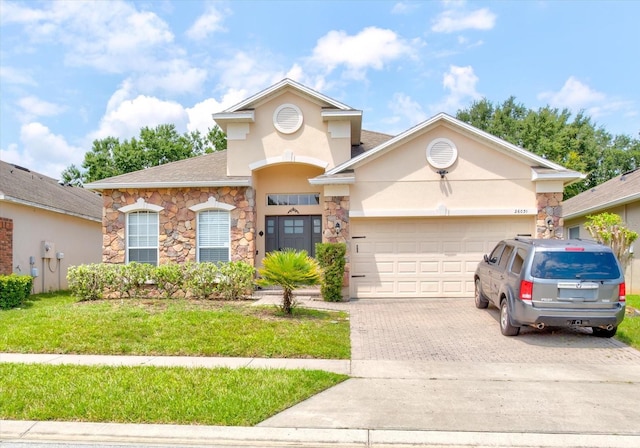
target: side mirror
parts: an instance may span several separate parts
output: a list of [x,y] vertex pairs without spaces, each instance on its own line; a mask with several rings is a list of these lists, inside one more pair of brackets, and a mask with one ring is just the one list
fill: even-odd
[[489,263],[489,259],[487,254],[483,254],[485,255],[483,256],[484,262]]

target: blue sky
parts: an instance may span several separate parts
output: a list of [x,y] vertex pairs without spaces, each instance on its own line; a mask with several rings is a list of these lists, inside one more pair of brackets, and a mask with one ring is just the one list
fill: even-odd
[[482,97],[498,103],[512,96],[531,109],[547,105],[585,112],[610,133],[638,137],[640,123],[640,1],[444,1],[440,2],[386,1],[238,1],[216,2],[186,0],[106,1],[0,1],[0,158],[56,178],[71,162],[80,165],[93,140],[114,135],[122,140],[138,135],[141,127],[173,122],[181,132],[212,127],[211,114],[226,109],[287,76],[363,112],[363,128],[395,135],[439,112],[454,114]]

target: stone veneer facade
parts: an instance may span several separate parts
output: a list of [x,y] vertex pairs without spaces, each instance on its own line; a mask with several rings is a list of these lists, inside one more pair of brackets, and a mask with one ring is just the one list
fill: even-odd
[[206,202],[212,197],[218,202],[233,205],[237,208],[230,211],[231,231],[231,239],[230,256],[232,261],[244,261],[253,266],[255,250],[255,227],[256,218],[254,189],[247,187],[231,187],[205,188],[140,190],[136,189],[108,190],[103,192],[104,203],[103,214],[103,263],[124,263],[126,259],[126,244],[125,237],[126,215],[118,210],[124,206],[134,204],[141,198],[147,203],[164,207],[159,213],[159,264],[174,262],[180,263],[197,260],[196,227],[196,213],[188,208]]
[[[343,287],[348,287],[350,278],[349,247],[348,240],[350,236],[349,216],[350,200],[349,196],[324,196],[323,217],[322,227],[323,227],[322,241],[325,243],[345,243],[347,248],[346,257],[345,270],[343,282]],[[336,232],[336,223],[340,223],[340,233]]]
[[564,223],[562,217],[562,210],[561,205],[563,197],[563,192],[558,192],[554,193],[537,193],[537,206],[538,212],[536,220],[536,238],[555,239],[559,239],[563,238]]

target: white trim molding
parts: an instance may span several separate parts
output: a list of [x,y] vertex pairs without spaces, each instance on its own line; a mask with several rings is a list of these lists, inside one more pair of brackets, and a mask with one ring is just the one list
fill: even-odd
[[382,209],[365,211],[361,210],[350,210],[349,216],[357,218],[364,217],[459,217],[482,216],[535,216],[539,213],[535,207],[482,209],[448,209],[445,205],[441,205],[434,209],[417,209],[395,210],[386,210]]
[[223,210],[230,211],[235,209],[236,207],[233,205],[217,201],[216,197],[210,196],[207,201],[199,204],[194,205],[188,208],[192,211],[199,212],[205,210]]
[[306,156],[298,156],[288,149],[282,155],[268,158],[249,164],[250,171],[252,171],[271,165],[283,163],[302,163],[316,166],[320,168],[326,169],[329,163],[317,158]]
[[159,212],[165,209],[160,206],[153,204],[148,203],[142,198],[138,198],[136,203],[121,207],[117,211],[124,213],[128,213],[138,211],[148,211]]

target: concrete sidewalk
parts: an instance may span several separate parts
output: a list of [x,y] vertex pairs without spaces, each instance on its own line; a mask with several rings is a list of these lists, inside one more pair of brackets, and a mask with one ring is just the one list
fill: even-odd
[[534,448],[638,448],[639,437],[619,435],[597,435],[510,433],[381,430],[351,429],[277,428],[195,426],[131,424],[12,421],[0,421],[0,440],[7,444],[14,442],[56,442],[159,445],[178,447],[200,447],[204,446],[225,447],[283,447],[318,448],[322,447],[349,448],[453,447]]

